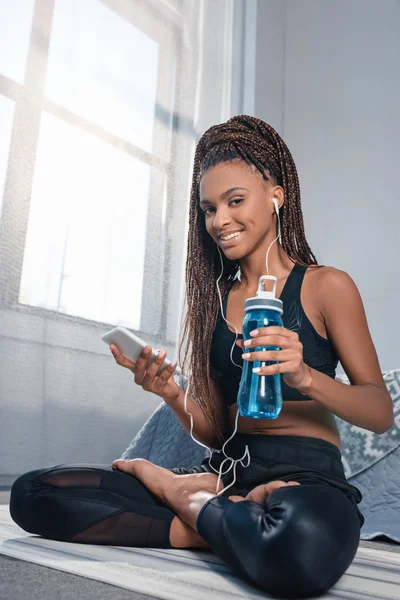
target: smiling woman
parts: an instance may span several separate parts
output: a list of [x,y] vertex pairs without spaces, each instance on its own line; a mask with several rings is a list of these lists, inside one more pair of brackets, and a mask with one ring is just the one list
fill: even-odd
[[[191,375],[186,393],[173,379],[174,365],[160,372],[164,351],[148,366],[149,346],[133,364],[113,347],[116,362],[131,370],[138,386],[163,398],[186,429],[202,444],[219,449],[197,466],[162,470],[150,464],[115,461],[113,469],[106,465],[63,465],[26,473],[14,483],[11,500],[11,515],[27,531],[71,542],[166,547],[210,546],[234,571],[275,596],[304,598],[324,593],[343,575],[355,556],[363,518],[357,506],[361,499],[360,492],[346,481],[341,460],[340,441],[333,415],[375,431],[386,431],[393,421],[392,402],[384,384],[359,293],[349,275],[332,267],[319,266],[306,240],[296,168],[288,147],[273,128],[255,117],[239,116],[206,131],[196,148],[190,204],[186,275],[187,309],[180,349],[185,348],[182,370]],[[283,408],[277,419],[238,418],[236,401],[243,359],[274,363],[261,368],[260,376],[279,374],[282,380]],[[283,302],[284,327],[258,327],[247,348],[267,348],[242,355],[243,339],[235,345],[243,318],[245,299],[255,295],[259,279],[268,270],[277,278],[276,296]],[[351,387],[334,380],[339,359],[351,379]],[[222,470],[228,456],[235,461],[235,468]],[[245,450],[250,459],[246,465],[240,458]],[[222,490],[216,476],[221,469]]]
[[[340,440],[333,414],[374,431],[387,431],[393,419],[390,397],[386,389],[369,332],[361,299],[354,283],[347,274],[333,267],[320,266],[307,243],[301,207],[300,188],[294,161],[286,145],[273,128],[257,119],[243,116],[210,128],[199,141],[195,157],[190,216],[193,227],[189,229],[188,289],[195,301],[185,323],[193,350],[190,361],[193,377],[192,392],[201,405],[217,431],[220,422],[213,398],[208,393],[211,380],[215,383],[229,407],[228,428],[222,435],[223,440],[233,428],[237,410],[235,404],[241,370],[233,365],[229,356],[233,345],[233,363],[240,364],[240,360],[257,360],[254,355],[243,357],[234,341],[232,330],[240,331],[245,299],[255,295],[260,274],[265,273],[265,257],[267,249],[269,269],[277,278],[276,297],[283,301],[285,327],[292,335],[279,341],[281,364],[265,368],[259,375],[281,373],[284,406],[278,420],[255,423],[253,419],[239,418],[238,432],[305,435],[323,439],[340,448]],[[352,374],[354,385],[349,388],[334,380],[339,359]],[[216,284],[219,275],[224,314],[218,310],[219,301]],[[369,386],[367,395],[371,411],[365,412],[365,385]],[[274,245],[280,220],[282,230],[280,243]],[[208,315],[204,325],[197,322],[196,314]],[[352,328],[352,353],[345,340]],[[335,334],[338,329],[348,331],[345,337]],[[265,352],[264,361],[275,359]],[[253,346],[262,345],[260,339],[255,339]]]

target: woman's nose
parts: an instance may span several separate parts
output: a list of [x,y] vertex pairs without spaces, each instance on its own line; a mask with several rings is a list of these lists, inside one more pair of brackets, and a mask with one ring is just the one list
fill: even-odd
[[230,221],[229,213],[225,211],[220,209],[215,212],[213,222],[213,226],[215,230],[219,233]]

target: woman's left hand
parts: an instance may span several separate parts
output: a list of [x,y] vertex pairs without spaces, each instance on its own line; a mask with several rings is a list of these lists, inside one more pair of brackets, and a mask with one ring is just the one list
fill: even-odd
[[234,502],[238,502],[246,500],[249,500],[263,505],[266,499],[275,491],[283,487],[293,486],[297,486],[302,485],[298,482],[294,481],[290,481],[286,482],[279,480],[275,480],[266,484],[262,484],[252,489],[246,496],[246,497],[234,495],[227,497]]
[[[290,387],[303,389],[310,385],[311,381],[311,375],[309,369],[303,360],[303,346],[297,333],[286,328],[278,326],[273,326],[269,327],[262,327],[249,333],[252,338],[246,346],[243,340],[237,340],[237,344],[244,349],[243,359],[251,362],[258,361],[262,362],[275,361],[279,361],[279,364],[261,366],[258,375],[272,375],[278,373],[282,374],[285,383]],[[249,348],[263,347],[274,346],[280,348],[280,350],[267,350],[247,352]]]

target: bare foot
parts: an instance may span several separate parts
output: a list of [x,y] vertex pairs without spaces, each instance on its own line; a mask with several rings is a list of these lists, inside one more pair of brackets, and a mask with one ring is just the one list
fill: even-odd
[[[119,460],[112,462],[113,466],[137,478],[166,505],[173,510],[182,521],[196,531],[197,517],[203,505],[216,494],[218,479],[216,475],[209,473],[201,473],[178,475],[168,470],[158,466],[145,459]],[[224,490],[224,485],[220,481],[218,491]]]

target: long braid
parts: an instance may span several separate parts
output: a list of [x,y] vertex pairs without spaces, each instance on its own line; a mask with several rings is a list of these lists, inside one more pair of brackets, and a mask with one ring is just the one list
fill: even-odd
[[[212,377],[210,366],[210,352],[213,334],[219,309],[219,300],[216,281],[220,274],[220,257],[216,245],[206,230],[204,218],[199,206],[199,185],[202,176],[209,167],[231,160],[241,159],[254,166],[260,171],[264,179],[268,179],[267,172],[284,189],[285,201],[280,210],[282,248],[293,261],[306,266],[318,263],[306,240],[301,205],[300,186],[296,167],[289,149],[276,131],[269,125],[254,117],[242,115],[231,118],[225,123],[212,126],[203,134],[196,147],[190,200],[186,271],[186,289],[187,309],[179,351],[179,361],[184,371],[188,362],[191,373],[191,394],[202,408],[209,423],[221,443],[226,439],[227,429],[226,411],[221,418],[221,408],[210,392]],[[224,269],[219,286],[223,298],[238,268],[238,264],[226,258],[222,253]],[[181,351],[187,340],[182,364]]]

